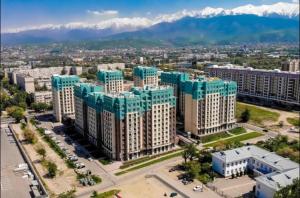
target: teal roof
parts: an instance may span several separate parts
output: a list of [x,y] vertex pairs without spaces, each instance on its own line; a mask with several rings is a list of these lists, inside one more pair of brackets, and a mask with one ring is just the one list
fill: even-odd
[[98,112],[102,112],[103,108],[104,97],[104,93],[102,92],[91,92],[93,93],[89,93],[85,99],[85,100],[87,104],[87,106],[88,106],[94,109]]
[[185,81],[189,80],[189,75],[188,73],[176,72],[162,72],[160,77],[161,81],[161,82],[175,84],[179,85],[181,82],[185,82]]
[[182,85],[182,89],[185,94],[189,94],[193,96],[193,99],[199,100],[204,98],[206,94],[219,93],[223,96],[231,95],[235,95],[237,91],[237,86],[236,82],[232,81],[224,81],[220,79],[206,79],[202,77],[200,77],[196,80],[189,80],[183,83]]
[[83,99],[83,98],[87,97],[88,94],[92,92],[100,92],[104,90],[102,86],[98,86],[93,84],[87,83],[78,83],[74,85],[74,95],[78,97]]
[[97,77],[99,81],[104,83],[115,80],[123,80],[123,75],[122,71],[118,70],[101,70],[97,72]]
[[61,90],[66,87],[70,87],[75,85],[75,84],[79,82],[80,78],[78,76],[74,75],[53,75],[51,79],[52,88],[56,90]]
[[142,79],[145,79],[145,77],[152,76],[157,76],[157,69],[158,68],[154,67],[138,66],[136,67],[134,67],[133,71],[133,75],[138,77]]

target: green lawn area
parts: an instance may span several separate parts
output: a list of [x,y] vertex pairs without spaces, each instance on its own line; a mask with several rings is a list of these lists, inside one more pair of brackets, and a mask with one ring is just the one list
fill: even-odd
[[236,115],[237,119],[240,120],[241,115],[247,108],[250,112],[250,122],[257,124],[262,124],[264,120],[265,121],[272,121],[277,122],[278,119],[280,115],[276,112],[272,112],[258,107],[257,106],[249,105],[242,103],[237,102],[237,106]]
[[241,127],[236,127],[238,128],[235,128],[229,131],[231,133],[235,135],[237,135],[242,134],[247,132],[245,128]]
[[222,132],[220,133],[214,134],[206,136],[201,138],[201,142],[204,143],[210,142],[213,141],[224,138],[230,137],[232,135],[225,133],[227,132]]
[[[258,137],[263,135],[262,133],[256,132],[250,132],[242,135],[236,136],[234,136],[234,137],[223,140],[221,140],[219,141],[223,141],[225,144],[233,142],[239,142],[250,139]],[[206,147],[215,147],[213,146],[218,145],[218,142],[213,142],[215,143],[212,143],[204,145]]]
[[154,160],[152,160],[148,162],[138,165],[123,171],[118,172],[114,175],[118,176],[132,171],[146,167],[151,165],[154,164],[170,159],[178,156],[181,156],[183,151],[179,151],[181,152],[178,152],[170,154],[167,155]]
[[120,190],[113,189],[113,190],[108,191],[101,193],[94,192],[91,197],[92,198],[114,198],[116,194],[120,192]]
[[287,122],[293,125],[294,126],[300,127],[300,119],[298,118],[287,118]]

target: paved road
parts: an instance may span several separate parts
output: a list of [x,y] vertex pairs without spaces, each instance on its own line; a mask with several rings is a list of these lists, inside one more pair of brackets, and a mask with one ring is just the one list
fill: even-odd
[[25,162],[17,146],[9,128],[3,124],[1,127],[1,197],[6,198],[14,198],[18,197],[23,198],[30,198],[30,186],[29,188],[30,183],[28,179],[22,179],[23,173],[14,173],[13,169],[14,170],[18,164]]

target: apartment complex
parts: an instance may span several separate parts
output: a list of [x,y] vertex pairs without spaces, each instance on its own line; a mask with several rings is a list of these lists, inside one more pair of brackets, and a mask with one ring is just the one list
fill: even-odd
[[87,110],[87,98],[89,93],[94,92],[98,92],[103,91],[103,87],[94,85],[89,83],[78,83],[74,85],[74,92],[75,112],[75,126],[76,130],[84,136],[87,136]]
[[236,121],[235,119],[236,101],[236,91],[237,87],[235,82],[231,81],[224,81],[217,78],[212,78],[198,77],[198,79],[185,81],[183,84],[184,104],[184,128],[186,132],[191,132],[195,136],[199,138],[211,134],[216,133],[227,130],[233,128]]
[[49,105],[53,104],[52,103],[52,92],[50,91],[42,91],[38,92],[34,92],[34,102],[37,103],[45,103]]
[[97,72],[97,78],[100,85],[104,87],[104,91],[107,93],[114,93],[112,92],[118,93],[123,91],[123,84],[124,78],[123,80],[123,75],[122,71],[118,70],[101,70]]
[[17,74],[16,77],[16,84],[24,91],[28,93],[34,93],[35,89],[34,80],[34,78],[28,75],[24,74]]
[[276,70],[265,70],[249,68],[245,68],[240,66],[234,66],[230,65],[224,66],[215,66],[217,65],[209,67],[206,69],[210,76],[218,77],[224,80],[232,80],[236,82],[238,87],[238,98],[259,103],[264,103],[269,105],[273,105],[282,106],[282,105],[294,107],[296,109],[300,109],[300,76],[299,72],[291,72]]
[[288,60],[282,63],[282,71],[284,71],[295,72],[300,71],[300,63],[299,59],[294,59],[292,60]]
[[259,198],[272,198],[276,191],[285,186],[291,184],[295,178],[299,178],[299,164],[296,163],[286,158],[284,158],[272,152],[263,149],[256,146],[245,146],[239,148],[218,152],[212,154],[212,166],[213,170],[226,177],[229,177],[233,175],[239,175],[240,173],[244,173],[248,171],[252,171],[256,177],[256,181],[255,196]]
[[177,113],[180,117],[185,118],[183,117],[184,113],[184,95],[182,91],[183,85],[184,82],[188,80],[189,80],[189,75],[188,73],[176,72],[162,72],[160,76],[160,84],[163,85],[168,85],[172,87],[173,87],[174,93],[175,98],[176,96],[177,103],[176,107],[177,109]]
[[75,118],[76,127],[80,133],[85,135],[92,144],[102,149],[104,153],[112,159],[119,160],[126,160],[135,159],[147,155],[157,154],[168,151],[175,145],[176,121],[176,99],[173,95],[173,91],[172,87],[166,86],[153,86],[137,87],[133,88],[129,91],[106,93],[97,86],[93,86],[81,83],[75,85],[75,99],[76,103],[75,110],[76,113]]
[[133,74],[134,86],[138,87],[142,87],[146,85],[157,86],[158,84],[158,78],[157,69],[154,67],[153,67],[138,66],[133,69]]
[[64,117],[73,117],[75,114],[74,93],[74,85],[79,82],[79,77],[74,75],[53,75],[51,79],[52,87],[53,108],[54,114],[56,121],[61,122]]

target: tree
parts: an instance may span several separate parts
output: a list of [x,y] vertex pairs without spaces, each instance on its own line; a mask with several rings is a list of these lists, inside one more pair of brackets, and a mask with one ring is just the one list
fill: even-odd
[[241,118],[242,122],[248,122],[250,118],[250,112],[247,108],[241,115]]
[[192,162],[193,158],[197,156],[197,151],[198,153],[197,149],[194,144],[189,144],[185,147],[187,148],[185,149],[188,154],[188,157]]
[[38,146],[36,150],[39,155],[42,156],[43,161],[44,160],[46,155],[46,151],[44,147],[41,145],[39,146]]
[[39,112],[44,111],[48,109],[48,104],[44,103],[32,103],[31,106],[31,108],[35,110],[37,112]]
[[64,192],[58,195],[58,198],[75,198],[76,197],[75,194],[76,190],[74,189],[66,192]]
[[281,129],[284,125],[284,122],[282,121],[281,120],[278,124],[278,125]]
[[300,196],[300,181],[298,177],[297,179],[295,179],[291,185],[288,185],[282,188],[274,194],[274,198],[299,198]]
[[16,122],[19,123],[22,118],[23,120],[24,116],[24,109],[20,107],[16,106],[14,106],[6,108],[6,110],[9,116],[10,116],[16,119]]
[[34,132],[27,127],[24,129],[23,135],[26,141],[32,144],[35,144],[37,141],[37,139]]
[[57,169],[58,171],[57,166],[56,164],[52,162],[48,162],[47,167],[48,165],[48,176],[51,178],[55,177],[57,173]]
[[195,178],[199,176],[199,173],[201,170],[200,164],[196,161],[191,161],[187,163],[187,172],[191,178]]
[[183,159],[184,157],[184,162],[186,163],[189,156],[189,152],[188,154],[187,150],[184,150],[182,154]]

